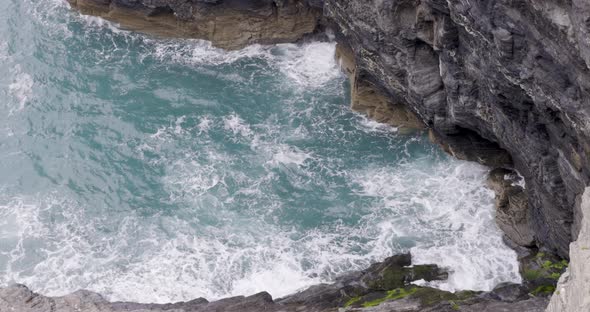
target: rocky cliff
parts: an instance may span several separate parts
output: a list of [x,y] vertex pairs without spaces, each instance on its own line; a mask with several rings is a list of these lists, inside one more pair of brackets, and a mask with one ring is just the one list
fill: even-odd
[[576,212],[584,186],[589,183],[590,127],[590,57],[590,2],[582,0],[444,0],[381,0],[367,1],[345,0],[325,0],[324,14],[340,32],[339,41],[347,44],[354,53],[357,66],[356,79],[369,82],[388,96],[393,103],[405,105],[418,115],[431,129],[435,138],[449,151],[457,156],[496,166],[514,167],[525,177],[531,222],[536,243],[551,248],[567,258],[568,245],[579,229]]
[[78,8],[82,13],[100,16],[118,23],[126,29],[142,31],[165,37],[198,38],[212,41],[216,46],[227,49],[236,49],[244,47],[249,44],[263,43],[294,42],[306,35],[314,32],[318,27],[321,16],[321,9],[303,0],[276,1],[268,0],[153,0],[68,0],[72,6]]

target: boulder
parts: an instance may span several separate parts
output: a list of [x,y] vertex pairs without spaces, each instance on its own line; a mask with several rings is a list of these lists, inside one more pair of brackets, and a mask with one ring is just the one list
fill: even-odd
[[488,186],[495,192],[496,222],[500,228],[510,240],[518,245],[527,247],[534,246],[535,242],[534,231],[531,222],[531,217],[529,212],[528,201],[523,179],[514,171],[508,169],[498,168],[491,171],[488,177],[487,182]]

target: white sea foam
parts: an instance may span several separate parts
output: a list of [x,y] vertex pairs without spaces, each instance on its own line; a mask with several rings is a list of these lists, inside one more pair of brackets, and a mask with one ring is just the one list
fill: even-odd
[[[148,302],[169,302],[204,297],[211,299],[235,295],[246,295],[265,290],[277,298],[318,282],[328,282],[340,273],[366,268],[369,264],[410,247],[416,263],[436,263],[453,271],[449,280],[431,284],[446,289],[489,289],[499,282],[519,280],[516,255],[501,243],[501,236],[493,221],[493,196],[483,187],[486,170],[477,165],[451,160],[410,159],[402,166],[377,165],[359,160],[360,168],[347,170],[336,156],[324,157],[290,142],[308,138],[313,132],[301,125],[293,129],[275,125],[273,120],[251,125],[244,114],[230,113],[224,116],[182,113],[139,139],[138,151],[152,154],[148,164],[164,171],[161,181],[163,210],[152,215],[135,206],[99,211],[102,207],[77,202],[74,196],[63,190],[26,196],[0,192],[0,256],[7,261],[0,283],[21,282],[47,295],[61,295],[82,288],[98,291],[112,300]],[[103,36],[102,30],[107,29],[112,40],[101,47],[105,59],[117,59],[119,36],[141,41],[142,54],[139,62],[149,58],[163,64],[179,63],[204,69],[199,73],[219,75],[212,67],[252,61],[262,63],[266,74],[273,73],[298,95],[308,89],[317,90],[342,76],[334,61],[334,43],[287,44],[268,47],[256,45],[237,51],[225,52],[199,40],[161,40],[119,30],[115,24],[71,13],[73,19],[83,23],[84,31]],[[336,201],[338,194],[331,191],[333,181],[321,181],[320,171],[345,181],[356,195],[369,202],[361,207],[342,205],[326,208],[333,215],[361,214],[360,220],[352,225],[337,221],[302,230],[291,224],[281,224],[278,214],[284,212],[286,204],[272,191],[280,174],[285,174],[291,188],[301,191],[320,185],[327,189],[324,201]],[[220,133],[223,138],[247,145],[251,148],[238,156],[209,143]],[[387,132],[392,130],[363,118],[359,124],[364,133]],[[292,117],[313,117],[314,110],[292,106]],[[237,83],[246,83],[250,78],[229,74],[220,78]],[[51,23],[55,12],[34,11],[46,22]],[[317,120],[316,127],[333,130],[326,120]],[[161,90],[156,95],[168,100],[171,90]],[[312,99],[308,106],[325,104]],[[204,106],[216,107],[218,103],[208,102]],[[31,97],[24,91],[25,103]]]
[[359,119],[359,121],[358,125],[360,125],[359,129],[365,132],[372,133],[370,132],[387,133],[397,132],[397,128],[390,125],[378,122],[360,114],[356,114]]
[[402,167],[393,169],[382,168],[371,170],[362,174],[359,182],[362,194],[379,198],[378,204],[384,209],[393,209],[401,216],[391,222],[403,236],[414,237],[419,243],[411,249],[414,264],[425,264],[434,263],[452,271],[447,281],[429,283],[429,285],[452,291],[461,289],[482,290],[490,290],[496,285],[502,282],[520,282],[515,252],[508,248],[501,239],[501,234],[494,221],[493,212],[493,195],[491,191],[483,187],[487,169],[474,163],[451,161],[435,165],[413,163],[411,168]]
[[[213,47],[210,42],[200,40],[172,41],[158,41],[148,40],[154,47],[154,55],[161,61],[169,61],[192,65],[216,65],[231,64],[242,60],[253,59],[264,60],[283,74],[288,81],[302,87],[313,88],[320,87],[334,79],[342,76],[334,58],[335,48],[335,42],[317,42],[301,44],[280,44],[272,46],[252,45],[236,51],[226,51]],[[235,77],[234,81],[242,81],[242,77]]]
[[241,118],[236,114],[232,114],[224,119],[224,129],[231,131],[234,135],[238,135],[244,137],[252,137],[252,132],[249,125]]
[[11,95],[16,101],[18,105],[10,110],[10,114],[23,110],[26,104],[30,99],[32,95],[34,82],[32,77],[27,73],[22,71],[21,67],[18,65],[16,65],[12,72],[15,77],[13,81],[9,86],[9,91]]
[[308,87],[319,87],[330,81],[342,76],[334,58],[336,48],[335,43],[329,42],[316,42],[306,44],[301,47],[294,45],[279,45],[280,50],[284,55],[280,57],[278,65],[282,72],[291,80],[301,86]]
[[271,160],[268,163],[274,166],[278,166],[279,164],[288,165],[292,165],[301,166],[309,159],[313,158],[311,154],[302,151],[296,148],[285,145],[279,145],[276,151],[273,155]]

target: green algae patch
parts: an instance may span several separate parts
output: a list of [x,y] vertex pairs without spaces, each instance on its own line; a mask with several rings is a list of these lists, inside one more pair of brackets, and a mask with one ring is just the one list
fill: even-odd
[[553,273],[549,276],[552,279],[558,280],[560,278],[561,274],[557,272]]
[[541,285],[543,286],[539,286],[532,291],[531,294],[535,296],[544,295],[551,295],[555,290],[555,286],[551,285]]
[[546,279],[554,280],[558,280],[561,275],[569,265],[568,261],[561,259],[556,256],[542,252],[538,252],[535,256],[526,261],[521,272],[523,279],[527,282],[539,285],[539,279],[543,285],[547,283],[542,281]]
[[523,272],[523,277],[527,280],[534,280],[540,277],[541,277],[541,272],[538,270],[537,270],[528,269]]
[[413,297],[419,299],[423,306],[431,306],[443,302],[448,301],[456,304],[471,298],[479,294],[479,292],[469,291],[462,291],[453,293],[432,288],[419,288]]
[[462,291],[455,293],[444,291],[437,289],[425,287],[413,286],[415,287],[402,287],[384,292],[375,292],[362,296],[351,297],[344,305],[345,308],[353,306],[367,308],[377,306],[387,301],[393,301],[408,298],[414,299],[420,302],[423,307],[433,306],[442,302],[446,302],[453,307],[459,308],[460,303],[473,297],[481,293],[480,292],[468,291]]
[[358,296],[350,298],[344,305],[345,308],[353,306],[371,307],[376,306],[386,301],[395,300],[399,300],[411,296],[417,292],[419,288],[417,287],[413,287],[409,288],[407,287],[405,288],[397,288],[389,291],[372,293],[362,296]]
[[398,288],[393,290],[387,291],[386,296],[373,300],[362,303],[363,308],[364,307],[371,307],[376,306],[386,301],[403,299],[416,293],[416,292],[418,288],[414,287],[409,289],[405,288]]
[[359,296],[355,296],[357,297],[354,297],[348,300],[344,305],[345,308],[353,305],[361,300],[361,297]]

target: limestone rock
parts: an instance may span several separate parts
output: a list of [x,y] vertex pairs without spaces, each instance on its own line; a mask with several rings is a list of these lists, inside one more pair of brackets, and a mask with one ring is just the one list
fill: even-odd
[[570,265],[565,273],[560,278],[554,294],[546,311],[549,312],[585,312],[590,311],[590,188],[586,188],[581,205],[581,212],[583,216],[582,226],[577,241],[570,244]]

